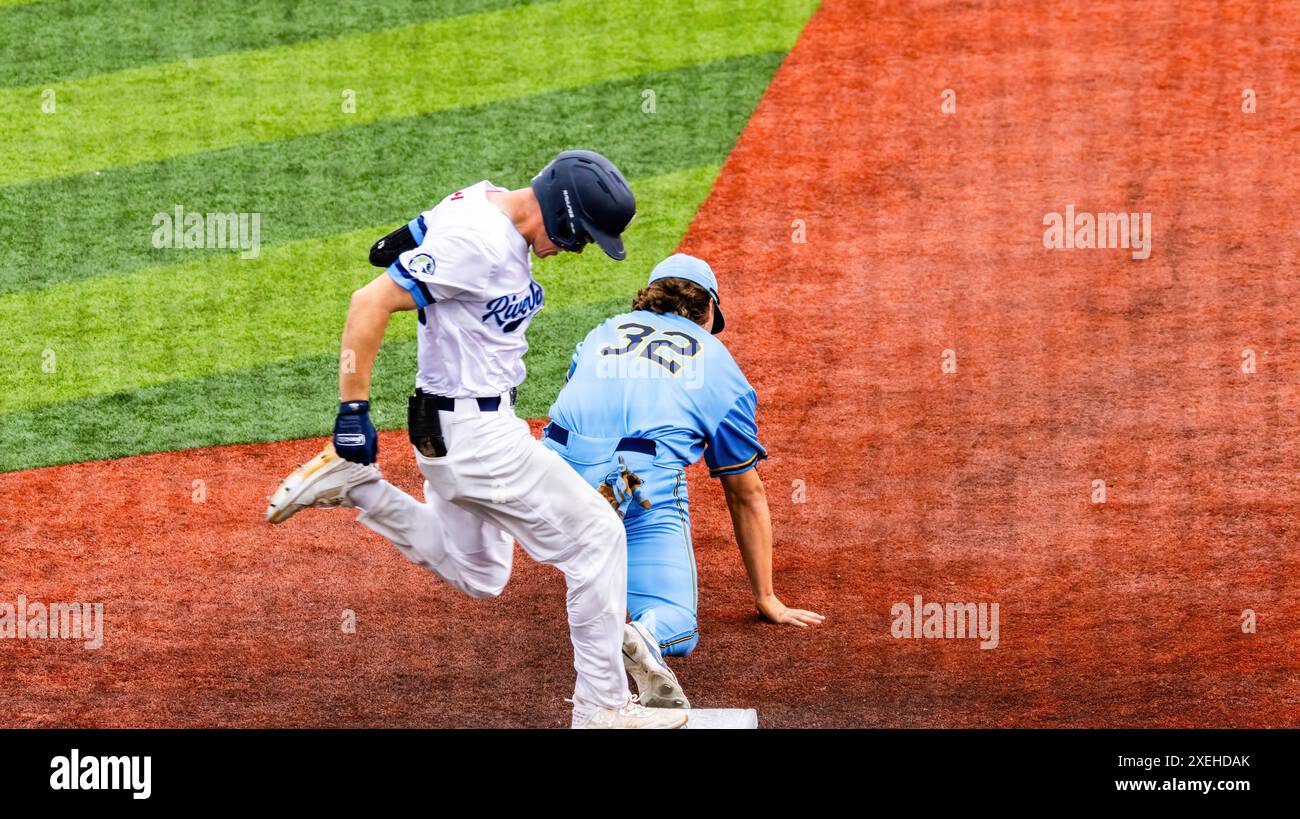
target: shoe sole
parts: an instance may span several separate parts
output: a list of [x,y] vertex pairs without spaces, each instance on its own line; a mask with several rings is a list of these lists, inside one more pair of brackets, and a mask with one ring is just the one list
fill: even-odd
[[631,673],[637,683],[641,705],[652,708],[690,709],[689,702],[675,678],[653,667],[647,670],[648,663],[642,662],[641,653],[650,651],[642,643],[639,637],[625,637],[623,648],[626,670]]
[[338,456],[324,451],[301,466],[284,479],[273,495],[266,514],[267,520],[274,525],[286,520],[298,511],[294,504],[306,491],[312,482],[311,478],[318,475],[325,468],[341,460]]

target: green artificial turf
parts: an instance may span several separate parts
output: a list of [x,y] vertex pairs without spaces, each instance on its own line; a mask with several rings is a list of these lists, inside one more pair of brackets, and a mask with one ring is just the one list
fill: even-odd
[[[358,261],[358,252],[383,233],[384,225],[358,231],[274,246],[251,261],[225,251],[168,268],[150,268],[123,275],[72,282],[0,296],[0,324],[10,337],[10,352],[22,365],[0,371],[0,413],[186,378],[238,370],[315,353],[335,352],[350,293],[380,272]],[[562,256],[536,263],[536,277],[553,292],[557,306],[583,304],[591,294],[615,294],[633,287],[655,261],[670,253],[717,172],[714,165],[630,182],[646,206],[625,239],[633,262],[617,263],[599,254]],[[402,321],[393,332],[399,338],[413,336],[414,324]]]
[[[742,10],[727,0],[664,3],[660,0],[623,0],[593,3],[582,0],[555,1],[286,46],[148,66],[59,83],[0,90],[0,143],[8,147],[0,156],[0,185],[294,136],[568,88],[734,56],[789,49],[812,3],[779,2]],[[47,114],[40,104],[47,89],[54,93],[55,111]],[[562,45],[537,33],[562,32]],[[353,111],[344,110],[346,93],[355,93]]]
[[[213,251],[154,248],[152,217],[179,204],[189,211],[261,213],[261,247],[384,225],[396,227],[458,187],[486,178],[501,184],[521,185],[559,150],[574,147],[596,148],[614,159],[631,179],[704,164],[721,164],[783,55],[766,53],[557,92],[322,133],[0,188],[0,294],[58,283],[177,263],[180,259],[211,259]],[[642,113],[642,92],[655,91],[656,113]],[[363,261],[368,242],[354,251],[354,260]]]
[[0,88],[63,81],[149,64],[200,58],[224,53],[272,47],[359,32],[377,31],[418,22],[528,4],[537,0],[317,0],[257,0],[253,14],[249,0],[48,0],[0,0],[0,29],[7,35],[0,40]]
[[[234,5],[216,2],[209,21],[178,19],[179,37],[205,41],[192,52],[161,44],[157,19],[125,11],[128,24],[84,63],[51,55],[16,66],[12,45],[0,50],[0,78],[56,78],[60,111],[35,119],[22,106],[39,105],[38,86],[1,89],[0,139],[15,148],[0,155],[0,338],[9,354],[0,374],[0,471],[196,446],[307,437],[328,432],[336,393],[338,339],[350,291],[378,272],[364,262],[370,243],[456,188],[483,178],[519,187],[559,149],[590,146],[613,157],[632,181],[640,212],[628,234],[629,260],[619,265],[596,253],[566,254],[534,264],[548,303],[530,327],[529,378],[521,389],[520,414],[542,417],[559,388],[574,344],[604,317],[624,309],[654,264],[675,249],[750,113],[814,4],[806,0],[753,3],[552,2],[527,5],[498,2],[391,4],[375,20],[358,1],[336,16],[286,0],[243,13],[245,28],[236,31]],[[155,248],[153,217],[178,205],[191,212],[257,213],[261,221],[260,255],[241,260],[236,249]],[[400,427],[415,368],[414,315],[395,316],[373,377],[374,420],[382,428]],[[94,35],[78,16],[116,7],[52,1],[0,9],[0,22],[19,20]],[[347,117],[311,95],[346,75],[352,87],[384,89]],[[567,37],[574,12],[591,21],[592,36]],[[568,56],[546,59],[561,35],[574,45]],[[151,65],[187,55],[205,59]],[[644,110],[648,91],[654,94],[655,112]],[[425,56],[437,43],[438,66]]]

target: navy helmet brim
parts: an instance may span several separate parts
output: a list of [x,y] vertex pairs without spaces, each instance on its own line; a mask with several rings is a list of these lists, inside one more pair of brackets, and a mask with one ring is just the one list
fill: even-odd
[[611,258],[617,261],[622,261],[626,259],[627,253],[621,236],[608,233],[589,223],[584,225],[585,229],[599,247]]

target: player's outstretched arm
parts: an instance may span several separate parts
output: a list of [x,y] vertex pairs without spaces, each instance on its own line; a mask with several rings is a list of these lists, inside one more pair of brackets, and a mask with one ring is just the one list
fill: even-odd
[[772,531],[770,513],[762,480],[755,468],[738,474],[724,475],[720,478],[733,523],[733,528],[759,612],[772,622],[805,627],[822,623],[825,617],[814,612],[786,607],[774,594],[772,562]]
[[392,312],[415,309],[416,305],[412,296],[385,274],[378,277],[352,295],[343,335],[340,359],[340,404],[334,427],[332,442],[335,452],[346,460],[364,464],[374,463],[377,459],[378,435],[369,417],[369,385],[374,362]]
[[395,312],[416,309],[416,304],[412,296],[385,273],[380,275],[352,294],[342,338],[340,362],[340,401],[363,401],[368,399],[373,364],[384,336],[391,314]]

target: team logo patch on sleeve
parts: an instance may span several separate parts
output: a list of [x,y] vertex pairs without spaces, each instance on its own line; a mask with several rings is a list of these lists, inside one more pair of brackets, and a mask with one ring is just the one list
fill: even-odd
[[436,264],[432,256],[427,253],[419,253],[411,257],[406,265],[408,270],[413,274],[427,276],[432,276],[435,270]]

